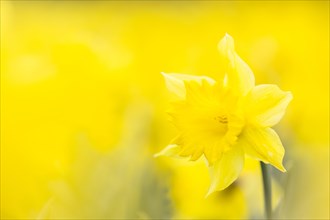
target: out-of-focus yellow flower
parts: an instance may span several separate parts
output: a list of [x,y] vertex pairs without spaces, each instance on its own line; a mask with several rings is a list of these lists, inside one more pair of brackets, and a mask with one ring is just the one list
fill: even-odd
[[211,176],[211,184],[208,194],[218,190],[223,190],[236,180],[243,167],[245,154],[258,160],[271,164],[281,171],[285,171],[282,161],[285,151],[277,134],[271,127],[278,123],[284,114],[286,108],[292,97],[291,92],[284,92],[275,85],[261,85],[255,86],[255,81],[253,73],[247,64],[236,54],[232,37],[226,34],[219,44],[219,50],[228,62],[227,73],[224,80],[220,83],[206,76],[193,76],[181,74],[164,74],[168,89],[177,96],[177,100],[172,103],[172,108],[169,112],[172,121],[180,131],[179,135],[174,139],[170,145],[157,155],[176,155],[187,157],[194,161],[204,155],[209,163]]

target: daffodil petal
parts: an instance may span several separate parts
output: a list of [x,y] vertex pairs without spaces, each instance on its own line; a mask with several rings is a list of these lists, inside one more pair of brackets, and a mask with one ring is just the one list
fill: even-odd
[[173,144],[171,144],[169,145],[159,152],[155,154],[154,153],[154,157],[165,156],[175,156],[179,155],[180,151],[181,151],[181,147],[177,146],[179,145]]
[[184,74],[173,73],[165,74],[167,73],[162,73],[165,79],[166,86],[169,91],[177,97],[181,99],[184,99],[186,95],[186,90],[184,82],[187,81],[195,81],[201,85],[203,80],[207,82],[212,85],[216,83],[216,81],[209,77],[205,76],[196,76]]
[[284,173],[286,171],[282,163],[285,152],[285,150],[278,135],[274,130],[270,128],[266,128],[246,127],[242,133],[239,138],[238,144],[245,150],[245,154],[255,159],[261,160],[266,163],[269,163]]
[[225,35],[220,41],[218,45],[218,48],[221,54],[226,57],[230,60],[234,58],[232,57],[235,53],[234,39],[227,33]]
[[278,86],[274,85],[269,85],[263,84],[265,85],[259,85],[254,87],[247,96],[245,102],[246,115],[248,116],[248,121],[253,124],[257,126],[267,127],[271,127],[278,123],[282,118],[289,103],[292,99],[292,94],[289,92],[282,91]]
[[226,74],[227,79],[224,80],[225,86],[229,87],[239,95],[244,95],[248,93],[255,85],[255,80],[254,75],[252,71],[248,65],[239,57],[235,51],[234,42],[233,38],[227,33],[218,44],[218,48],[220,52],[226,59],[229,63],[227,75]]
[[216,191],[219,191],[224,189],[227,187],[237,179],[242,170],[244,163],[244,151],[239,147],[234,147],[229,150],[223,153],[222,157],[211,166],[209,167],[211,179],[211,183],[207,196]]

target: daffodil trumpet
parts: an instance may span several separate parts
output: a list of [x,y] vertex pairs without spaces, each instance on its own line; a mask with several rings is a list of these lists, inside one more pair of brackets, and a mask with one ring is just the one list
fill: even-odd
[[279,136],[271,127],[278,123],[283,116],[287,106],[292,99],[292,94],[281,90],[277,85],[269,84],[255,85],[255,79],[252,70],[237,54],[234,47],[234,39],[227,33],[219,43],[218,48],[227,63],[227,71],[223,80],[217,81],[207,76],[195,76],[175,73],[163,74],[167,88],[174,96],[169,113],[172,122],[177,128],[179,132],[169,145],[155,156],[165,155],[167,156],[188,157],[192,162],[204,156],[208,165],[211,179],[211,183],[207,195],[226,188],[237,179],[243,168],[245,156],[251,157],[264,163],[272,165],[282,172],[286,171],[282,163],[285,151]]

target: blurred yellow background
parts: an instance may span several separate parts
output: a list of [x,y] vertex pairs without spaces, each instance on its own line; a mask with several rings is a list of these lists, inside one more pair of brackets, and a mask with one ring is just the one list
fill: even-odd
[[193,163],[167,158],[154,159],[152,155],[167,145],[177,130],[166,120],[169,97],[160,72],[172,72],[210,76],[218,79],[224,76],[224,69],[216,45],[226,32],[235,38],[237,51],[255,72],[257,84],[270,83],[278,84],[283,90],[292,91],[294,99],[288,108],[287,114],[277,128],[286,149],[285,164],[289,173],[281,174],[274,170],[274,195],[276,216],[285,219],[329,219],[329,1],[232,1],[182,1],[176,2],[94,1],[1,1],[1,219],[136,218],[140,219],[159,218],[260,218],[263,214],[261,178],[258,163],[249,160],[242,175],[232,186],[205,199],[209,183],[207,168],[202,162]]

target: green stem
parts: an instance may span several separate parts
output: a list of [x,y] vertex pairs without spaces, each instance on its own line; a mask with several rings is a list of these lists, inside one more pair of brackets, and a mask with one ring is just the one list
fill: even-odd
[[262,174],[263,181],[264,195],[265,211],[266,219],[272,219],[272,200],[271,181],[271,176],[270,167],[265,164],[266,163],[260,162],[261,166]]

